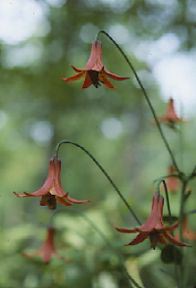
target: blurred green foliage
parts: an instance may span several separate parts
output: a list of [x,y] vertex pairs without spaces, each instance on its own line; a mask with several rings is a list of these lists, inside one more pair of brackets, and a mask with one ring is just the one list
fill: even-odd
[[[61,77],[72,75],[70,64],[83,68],[88,57],[91,44],[100,28],[109,31],[128,53],[137,71],[146,74],[142,78],[154,105],[159,115],[164,112],[165,105],[159,96],[160,91],[147,63],[138,58],[135,52],[137,44],[148,40],[153,42],[167,33],[173,33],[180,41],[179,51],[192,51],[195,46],[195,18],[191,16],[193,1],[172,1],[90,0],[68,1],[36,0],[39,7],[45,11],[43,20],[47,28],[45,33],[40,36],[39,29],[29,38],[16,44],[9,44],[2,40],[0,44],[1,77],[0,84],[0,156],[1,160],[0,173],[1,180],[0,195],[0,288],[42,288],[83,287],[104,288],[127,287],[127,281],[123,275],[121,261],[118,254],[124,259],[131,275],[140,283],[145,283],[145,287],[171,288],[175,287],[175,276],[173,264],[163,264],[160,259],[160,249],[151,251],[148,241],[136,247],[123,247],[132,236],[121,236],[114,230],[114,226],[132,226],[137,225],[113,189],[91,160],[79,150],[67,145],[63,147],[60,154],[63,164],[62,182],[65,190],[78,199],[89,199],[91,204],[63,209],[54,219],[54,224],[57,229],[56,245],[60,255],[70,260],[66,263],[56,259],[46,266],[37,260],[26,259],[20,254],[24,251],[37,249],[44,239],[45,231],[53,212],[39,206],[38,199],[18,199],[11,192],[33,191],[40,186],[47,172],[48,160],[51,156],[58,141],[65,138],[79,143],[88,148],[107,170],[141,219],[145,219],[149,213],[152,194],[155,190],[154,180],[166,174],[170,159],[160,139],[150,113],[139,88],[120,54],[107,39],[102,36],[105,64],[111,71],[120,75],[130,75],[131,81],[115,82],[115,90],[109,91],[102,87],[98,89],[91,87],[85,91],[81,89],[81,81],[70,84],[63,83]],[[183,153],[179,141],[179,133],[163,128],[176,154],[177,159],[188,173],[195,164],[193,155],[195,143],[195,120],[193,119],[183,125]],[[195,272],[195,246],[188,249],[186,260],[188,271],[188,287],[192,288],[196,285]],[[92,226],[82,215],[86,215],[104,234],[117,252],[117,255]],[[171,205],[174,216],[179,212],[179,193],[171,196]],[[14,51],[22,51],[29,44],[31,53],[22,59],[21,63],[15,64],[19,61]],[[186,210],[194,209],[194,201],[189,200]],[[195,181],[192,181],[191,187],[193,200]],[[194,214],[190,220],[190,226],[194,227]],[[30,62],[31,57],[36,60]]]

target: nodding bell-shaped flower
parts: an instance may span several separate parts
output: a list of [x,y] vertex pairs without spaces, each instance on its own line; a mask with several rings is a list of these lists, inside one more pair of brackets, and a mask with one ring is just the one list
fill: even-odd
[[161,122],[167,124],[169,127],[174,128],[175,128],[175,124],[180,123],[178,122],[183,122],[183,119],[177,116],[177,114],[175,110],[174,103],[174,102],[173,98],[170,98],[167,105],[166,112],[163,116],[159,117],[159,122]]
[[[179,187],[179,180],[178,178],[174,176],[171,176],[166,179],[167,188],[169,192],[177,192],[177,190]],[[172,165],[171,164],[168,168],[168,174],[170,175],[174,175],[176,172],[176,170],[174,166]]]
[[134,229],[122,228],[116,228],[117,231],[124,233],[137,233],[138,231],[138,234],[135,239],[134,239],[129,243],[126,245],[134,245],[138,244],[142,242],[146,239],[149,238],[151,243],[151,248],[155,249],[158,243],[165,244],[170,243],[174,245],[181,246],[187,246],[186,244],[176,239],[170,232],[177,228],[178,224],[179,223],[176,223],[170,226],[164,226],[163,221],[163,213],[164,199],[160,194],[156,193],[153,196],[151,213],[150,215],[144,224],[138,227],[132,228]]
[[67,192],[64,192],[61,182],[61,161],[54,157],[50,160],[49,164],[48,175],[43,185],[39,189],[34,192],[30,193],[25,192],[23,193],[18,193],[14,192],[14,194],[18,197],[41,197],[40,204],[42,206],[48,206],[49,209],[54,209],[56,208],[56,204],[57,202],[65,206],[70,206],[73,204],[83,204],[89,202],[88,200],[78,200],[70,197]]
[[51,261],[52,257],[56,257],[59,259],[63,259],[61,256],[60,257],[56,251],[54,239],[56,230],[54,228],[50,227],[47,229],[46,236],[46,237],[41,247],[36,251],[32,253],[23,252],[23,256],[24,256],[27,258],[33,259],[35,256],[40,257],[42,261],[46,264],[47,264]]
[[118,81],[129,79],[129,77],[122,77],[110,72],[105,68],[103,63],[102,60],[102,46],[100,41],[96,40],[96,41],[92,43],[92,46],[90,56],[84,68],[82,69],[72,66],[72,67],[76,73],[76,74],[72,76],[67,78],[63,78],[64,82],[69,82],[84,78],[84,80],[82,88],[87,88],[92,85],[94,85],[97,89],[101,84],[102,83],[105,87],[113,89],[114,88],[113,84],[110,82],[108,78],[110,78],[114,80],[120,80]]

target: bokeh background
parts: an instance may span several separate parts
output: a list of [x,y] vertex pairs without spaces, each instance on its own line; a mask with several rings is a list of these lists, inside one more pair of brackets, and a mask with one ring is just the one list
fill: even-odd
[[[172,275],[174,269],[172,265],[163,264],[160,259],[160,249],[151,250],[148,240],[136,247],[123,247],[133,236],[119,234],[114,230],[114,226],[135,226],[136,223],[125,206],[108,182],[90,159],[76,148],[66,145],[61,150],[60,154],[63,164],[62,182],[65,190],[77,199],[89,199],[91,204],[64,209],[53,217],[53,223],[57,230],[56,241],[57,250],[69,263],[54,258],[47,266],[38,259],[30,260],[22,256],[22,252],[36,250],[42,243],[53,213],[46,208],[39,206],[39,199],[18,199],[11,192],[33,191],[40,187],[47,174],[48,161],[52,154],[57,143],[64,138],[77,142],[89,149],[106,169],[140,218],[144,221],[150,210],[152,193],[157,189],[152,181],[166,174],[170,160],[166,150],[162,143],[151,115],[140,89],[119,52],[108,39],[101,35],[104,63],[110,71],[125,76],[130,76],[130,81],[114,82],[116,89],[111,91],[101,87],[81,90],[81,80],[71,84],[63,83],[62,78],[73,74],[70,64],[80,67],[84,66],[88,58],[91,44],[99,30],[105,29],[124,49],[132,61],[149,94],[159,116],[163,114],[169,97],[174,97],[176,110],[187,120],[176,132],[164,127],[165,132],[180,165],[185,172],[190,172],[195,164],[195,160],[196,60],[196,2],[192,0],[147,0],[143,1],[123,0],[0,0],[0,7],[0,176],[1,181],[0,190],[0,288],[40,288],[83,287],[104,288],[127,287],[122,271],[119,258],[98,233],[92,223],[96,225],[123,258],[131,275],[140,283],[145,283],[145,287],[174,288],[175,284]],[[196,286],[194,246],[188,251],[189,287]],[[177,215],[179,207],[179,193],[170,195],[173,215]],[[186,211],[194,210],[194,181],[191,182],[192,198],[187,205]],[[190,226],[194,229],[194,214],[190,218]]]

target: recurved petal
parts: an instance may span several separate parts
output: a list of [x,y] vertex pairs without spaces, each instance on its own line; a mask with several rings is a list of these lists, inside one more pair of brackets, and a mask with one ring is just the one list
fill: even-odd
[[175,245],[180,246],[184,246],[191,247],[191,245],[189,245],[176,239],[176,238],[169,233],[167,232],[165,232],[164,235],[169,241]]
[[20,198],[25,197],[39,197],[44,195],[48,193],[47,192],[45,189],[40,188],[40,189],[34,192],[30,193],[26,192],[20,193],[12,192],[18,197],[22,197]]
[[129,79],[129,77],[123,77],[118,75],[114,73],[109,72],[108,70],[104,70],[105,74],[109,77],[115,80],[120,80],[118,81],[125,80]]
[[81,71],[83,72],[80,72],[70,77],[64,78],[61,80],[65,80],[63,81],[67,82],[75,81],[83,77],[85,73],[85,71]]
[[138,232],[138,228],[129,229],[124,227],[123,228],[115,227],[116,230],[122,233],[133,233]]
[[79,200],[72,198],[69,196],[67,196],[66,199],[70,202],[74,204],[83,204],[91,202],[88,200]]
[[174,223],[173,225],[169,226],[164,226],[163,230],[166,231],[171,231],[177,228],[179,224],[178,222]]
[[74,71],[79,72],[85,71],[85,69],[81,69],[76,67],[72,65],[70,66],[72,67]]
[[126,245],[126,246],[139,244],[140,243],[142,242],[148,237],[149,233],[139,233],[136,237],[136,238],[131,241],[131,242]]

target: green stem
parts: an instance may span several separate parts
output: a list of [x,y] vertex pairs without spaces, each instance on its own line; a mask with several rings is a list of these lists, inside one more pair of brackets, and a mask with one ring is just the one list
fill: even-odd
[[[179,219],[179,235],[180,241],[183,241],[183,233],[182,224],[184,216],[184,210],[186,198],[185,192],[186,194],[186,189],[188,182],[189,181],[185,180],[183,182],[182,180],[181,197],[180,202]],[[185,267],[184,266],[183,260],[182,258],[182,263],[180,265],[180,288],[185,288],[184,277],[184,271]],[[183,256],[183,249],[181,252]]]
[[99,168],[108,180],[113,187],[130,212],[138,224],[141,225],[141,222],[137,216],[134,211],[128,203],[127,201],[122,194],[119,189],[113,181],[109,175],[103,167],[95,158],[88,150],[79,144],[68,140],[63,140],[57,144],[55,152],[55,157],[59,158],[58,157],[58,153],[60,148],[62,144],[70,144],[80,149],[86,153]]
[[128,272],[121,258],[121,255],[119,255],[116,250],[112,245],[105,235],[94,223],[94,222],[89,219],[86,215],[83,214],[79,216],[82,216],[90,225],[100,236],[111,250],[112,250],[116,253],[117,253],[117,254],[122,262],[121,264],[122,264],[123,271],[126,275],[127,279],[131,281],[134,286],[138,288],[142,288],[134,279]]
[[[134,287],[132,285],[132,284],[137,288],[142,288],[136,281],[128,272],[123,262],[122,257],[118,252],[114,246],[113,248],[113,246],[103,232],[95,225],[93,221],[80,211],[79,213],[78,211],[79,216],[83,218],[100,236],[104,241],[109,248],[116,253],[119,258],[121,262],[122,268],[122,270],[126,277],[128,281],[129,285],[130,288]],[[52,216],[52,223],[54,220],[54,216],[62,212],[64,212],[64,209],[59,209],[61,210],[55,211],[55,212]]]
[[162,180],[162,182],[164,187],[166,199],[167,207],[170,221],[170,225],[172,222],[172,216],[170,204],[168,192],[167,186],[165,180]]
[[98,39],[99,34],[103,34],[111,40],[112,42],[118,49],[123,56],[128,65],[132,71],[142,91],[150,109],[154,118],[156,124],[161,137],[169,154],[171,158],[172,163],[176,170],[180,174],[181,172],[178,167],[177,163],[174,156],[169,144],[163,132],[157,116],[149,97],[136,71],[130,60],[129,60],[127,56],[120,46],[118,44],[108,33],[103,30],[102,30],[98,32],[97,37]]
[[182,224],[184,216],[184,209],[186,196],[185,194],[187,185],[187,181],[183,181],[182,183],[181,196],[180,203],[179,218],[179,232],[180,240],[183,241],[183,237]]

